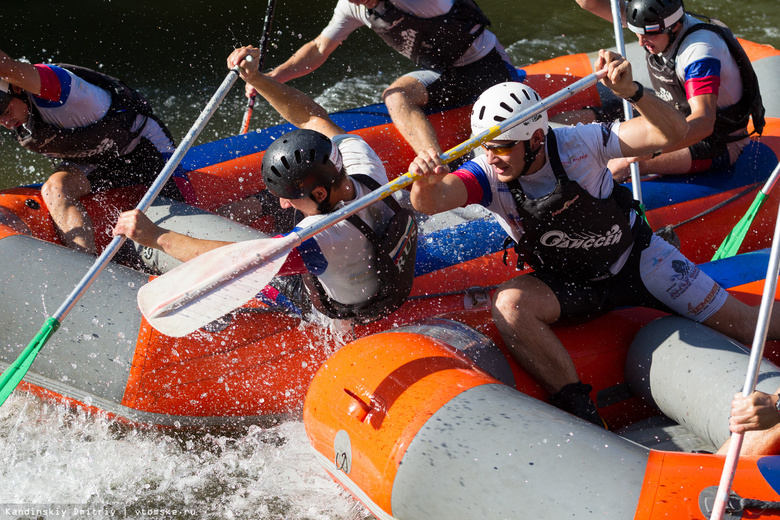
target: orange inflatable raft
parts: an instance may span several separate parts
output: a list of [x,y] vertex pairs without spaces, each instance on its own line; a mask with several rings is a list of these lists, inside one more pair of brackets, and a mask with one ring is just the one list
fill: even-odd
[[[582,380],[594,384],[592,395],[612,431],[606,431],[548,405],[536,384],[512,363],[486,310],[461,311],[357,340],[342,348],[323,365],[310,386],[303,411],[307,434],[322,464],[337,482],[382,519],[490,519],[523,518],[708,519],[725,457],[684,451],[715,449],[729,438],[728,421],[731,397],[743,387],[749,356],[742,346],[692,321],[642,309],[622,309],[584,325],[554,328],[572,355]],[[742,457],[737,470],[728,518],[780,518],[780,457]],[[780,385],[780,368],[765,359],[759,377],[758,389],[773,393]],[[732,293],[754,303],[763,286],[760,282],[733,288]],[[776,360],[780,351],[772,344],[766,352]],[[726,269],[739,270],[736,257]]]
[[[224,320],[183,338],[170,338],[149,327],[136,308],[136,291],[149,280],[149,273],[115,264],[103,272],[42,350],[20,388],[138,423],[169,425],[235,424],[299,411],[311,378],[328,356],[348,341],[431,317],[488,304],[490,288],[517,274],[502,262],[500,249],[505,235],[492,219],[456,212],[421,220],[416,278],[411,297],[392,317],[366,325],[334,330],[329,324],[307,323],[287,307],[257,299]],[[62,303],[92,265],[93,258],[62,248],[37,187],[22,187],[0,192],[0,254],[6,260],[0,290],[0,370],[13,361],[40,329],[47,316]],[[768,107],[769,123],[762,137],[755,137],[735,167],[705,175],[653,180],[643,184],[644,202],[653,228],[675,224],[685,254],[697,262],[707,261],[746,210],[777,161],[780,150],[780,107]],[[256,237],[272,228],[268,217],[259,217],[249,228],[217,217],[207,211],[262,189],[259,168],[264,150],[272,140],[291,128],[283,125],[194,147],[175,174],[187,199],[187,205],[160,199],[148,213],[163,226],[205,238],[212,236],[240,240]],[[338,125],[365,138],[384,160],[390,178],[404,172],[414,155],[390,122],[386,109],[378,105],[332,114]],[[552,94],[569,82],[591,73],[591,57],[582,53],[521,68],[526,80],[544,95]],[[134,207],[144,190],[134,187],[88,196],[82,201],[95,222],[97,246],[102,250],[111,240],[110,230],[118,212]],[[467,139],[469,110],[467,106],[429,115],[445,148]],[[742,246],[744,251],[766,248],[778,201],[776,193],[768,199]],[[780,78],[780,55],[760,45],[749,48],[760,78]],[[597,89],[591,89],[554,108],[553,112],[601,102]],[[177,264],[171,258],[141,250],[143,264],[163,271]]]

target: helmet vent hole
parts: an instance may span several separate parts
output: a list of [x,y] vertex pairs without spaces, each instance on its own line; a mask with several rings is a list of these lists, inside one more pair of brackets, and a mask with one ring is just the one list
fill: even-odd
[[271,166],[270,170],[271,170],[272,173],[278,177],[281,177],[281,173],[279,171],[276,167],[277,166]]
[[480,109],[479,114],[479,119],[484,119],[485,114],[486,106],[483,105]]
[[506,102],[501,102],[500,105],[504,110],[510,113],[514,111],[513,110]]
[[280,159],[280,160],[286,169],[290,169],[290,164],[287,158],[288,157],[282,156]]
[[301,151],[302,150],[295,150],[294,154],[295,156],[295,161],[300,164],[301,163],[303,162]]

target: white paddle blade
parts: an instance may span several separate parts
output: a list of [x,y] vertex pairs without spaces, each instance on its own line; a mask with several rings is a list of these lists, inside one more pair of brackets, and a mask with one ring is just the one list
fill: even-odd
[[278,272],[290,252],[300,241],[296,234],[292,234],[285,237],[254,240],[224,246],[201,255],[155,279],[140,289],[138,295],[138,305],[143,315],[154,328],[169,336],[180,337],[189,334],[239,307],[257,295]]

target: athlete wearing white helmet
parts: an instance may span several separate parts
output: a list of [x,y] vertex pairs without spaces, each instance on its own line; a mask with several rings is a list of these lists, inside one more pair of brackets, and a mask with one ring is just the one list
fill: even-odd
[[[708,325],[742,341],[749,341],[754,333],[744,316],[756,316],[758,312],[734,299],[663,239],[655,236],[639,213],[628,189],[615,183],[606,165],[611,158],[639,155],[674,143],[685,135],[688,123],[676,109],[633,82],[630,64],[617,54],[601,50],[594,69],[607,68],[604,84],[620,97],[630,100],[642,115],[627,122],[594,124],[548,129],[546,114],[509,130],[483,145],[487,153],[463,165],[450,174],[432,150],[419,155],[410,166],[411,172],[423,177],[412,185],[411,201],[416,210],[431,214],[477,203],[489,209],[515,244],[519,268],[528,263],[535,271],[508,281],[498,288],[493,301],[493,319],[504,341],[520,365],[542,385],[555,405],[595,424],[602,424],[589,394],[591,387],[581,382],[569,354],[549,327],[561,318],[589,316],[621,306],[642,305],[677,313]],[[474,133],[496,124],[539,100],[533,89],[520,85],[500,85],[485,91],[476,103],[471,119]],[[780,336],[780,321],[772,320],[772,336]]]
[[[485,91],[474,104],[471,116],[472,133],[478,134],[514,116],[523,110],[541,101],[540,96],[532,88],[517,82],[506,82],[494,86]],[[548,131],[548,119],[547,112],[545,111],[535,116],[530,118],[500,134],[494,141],[511,141],[515,143],[522,142],[525,152],[524,162],[526,168],[521,172],[521,176],[525,174],[537,155],[542,149],[543,143],[535,147],[530,146],[530,141],[536,130],[541,130],[544,136]],[[490,145],[485,148],[490,150]]]
[[[480,133],[510,118],[541,101],[539,94],[530,87],[518,82],[508,82],[495,85],[484,91],[474,104],[471,115],[471,128],[474,133]],[[536,129],[542,129],[546,135],[548,127],[548,119],[547,112],[545,111],[513,127],[499,135],[495,140],[509,140],[524,141],[530,139]]]

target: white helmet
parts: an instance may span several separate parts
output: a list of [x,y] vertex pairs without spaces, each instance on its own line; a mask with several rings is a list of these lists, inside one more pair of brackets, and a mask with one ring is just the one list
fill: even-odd
[[[471,126],[473,134],[479,134],[493,126],[500,123],[535,104],[541,100],[540,96],[532,88],[517,82],[506,82],[495,85],[483,92],[474,104],[471,116]],[[493,139],[502,140],[528,141],[537,129],[541,128],[546,136],[548,129],[548,121],[547,110],[508,130]]]

